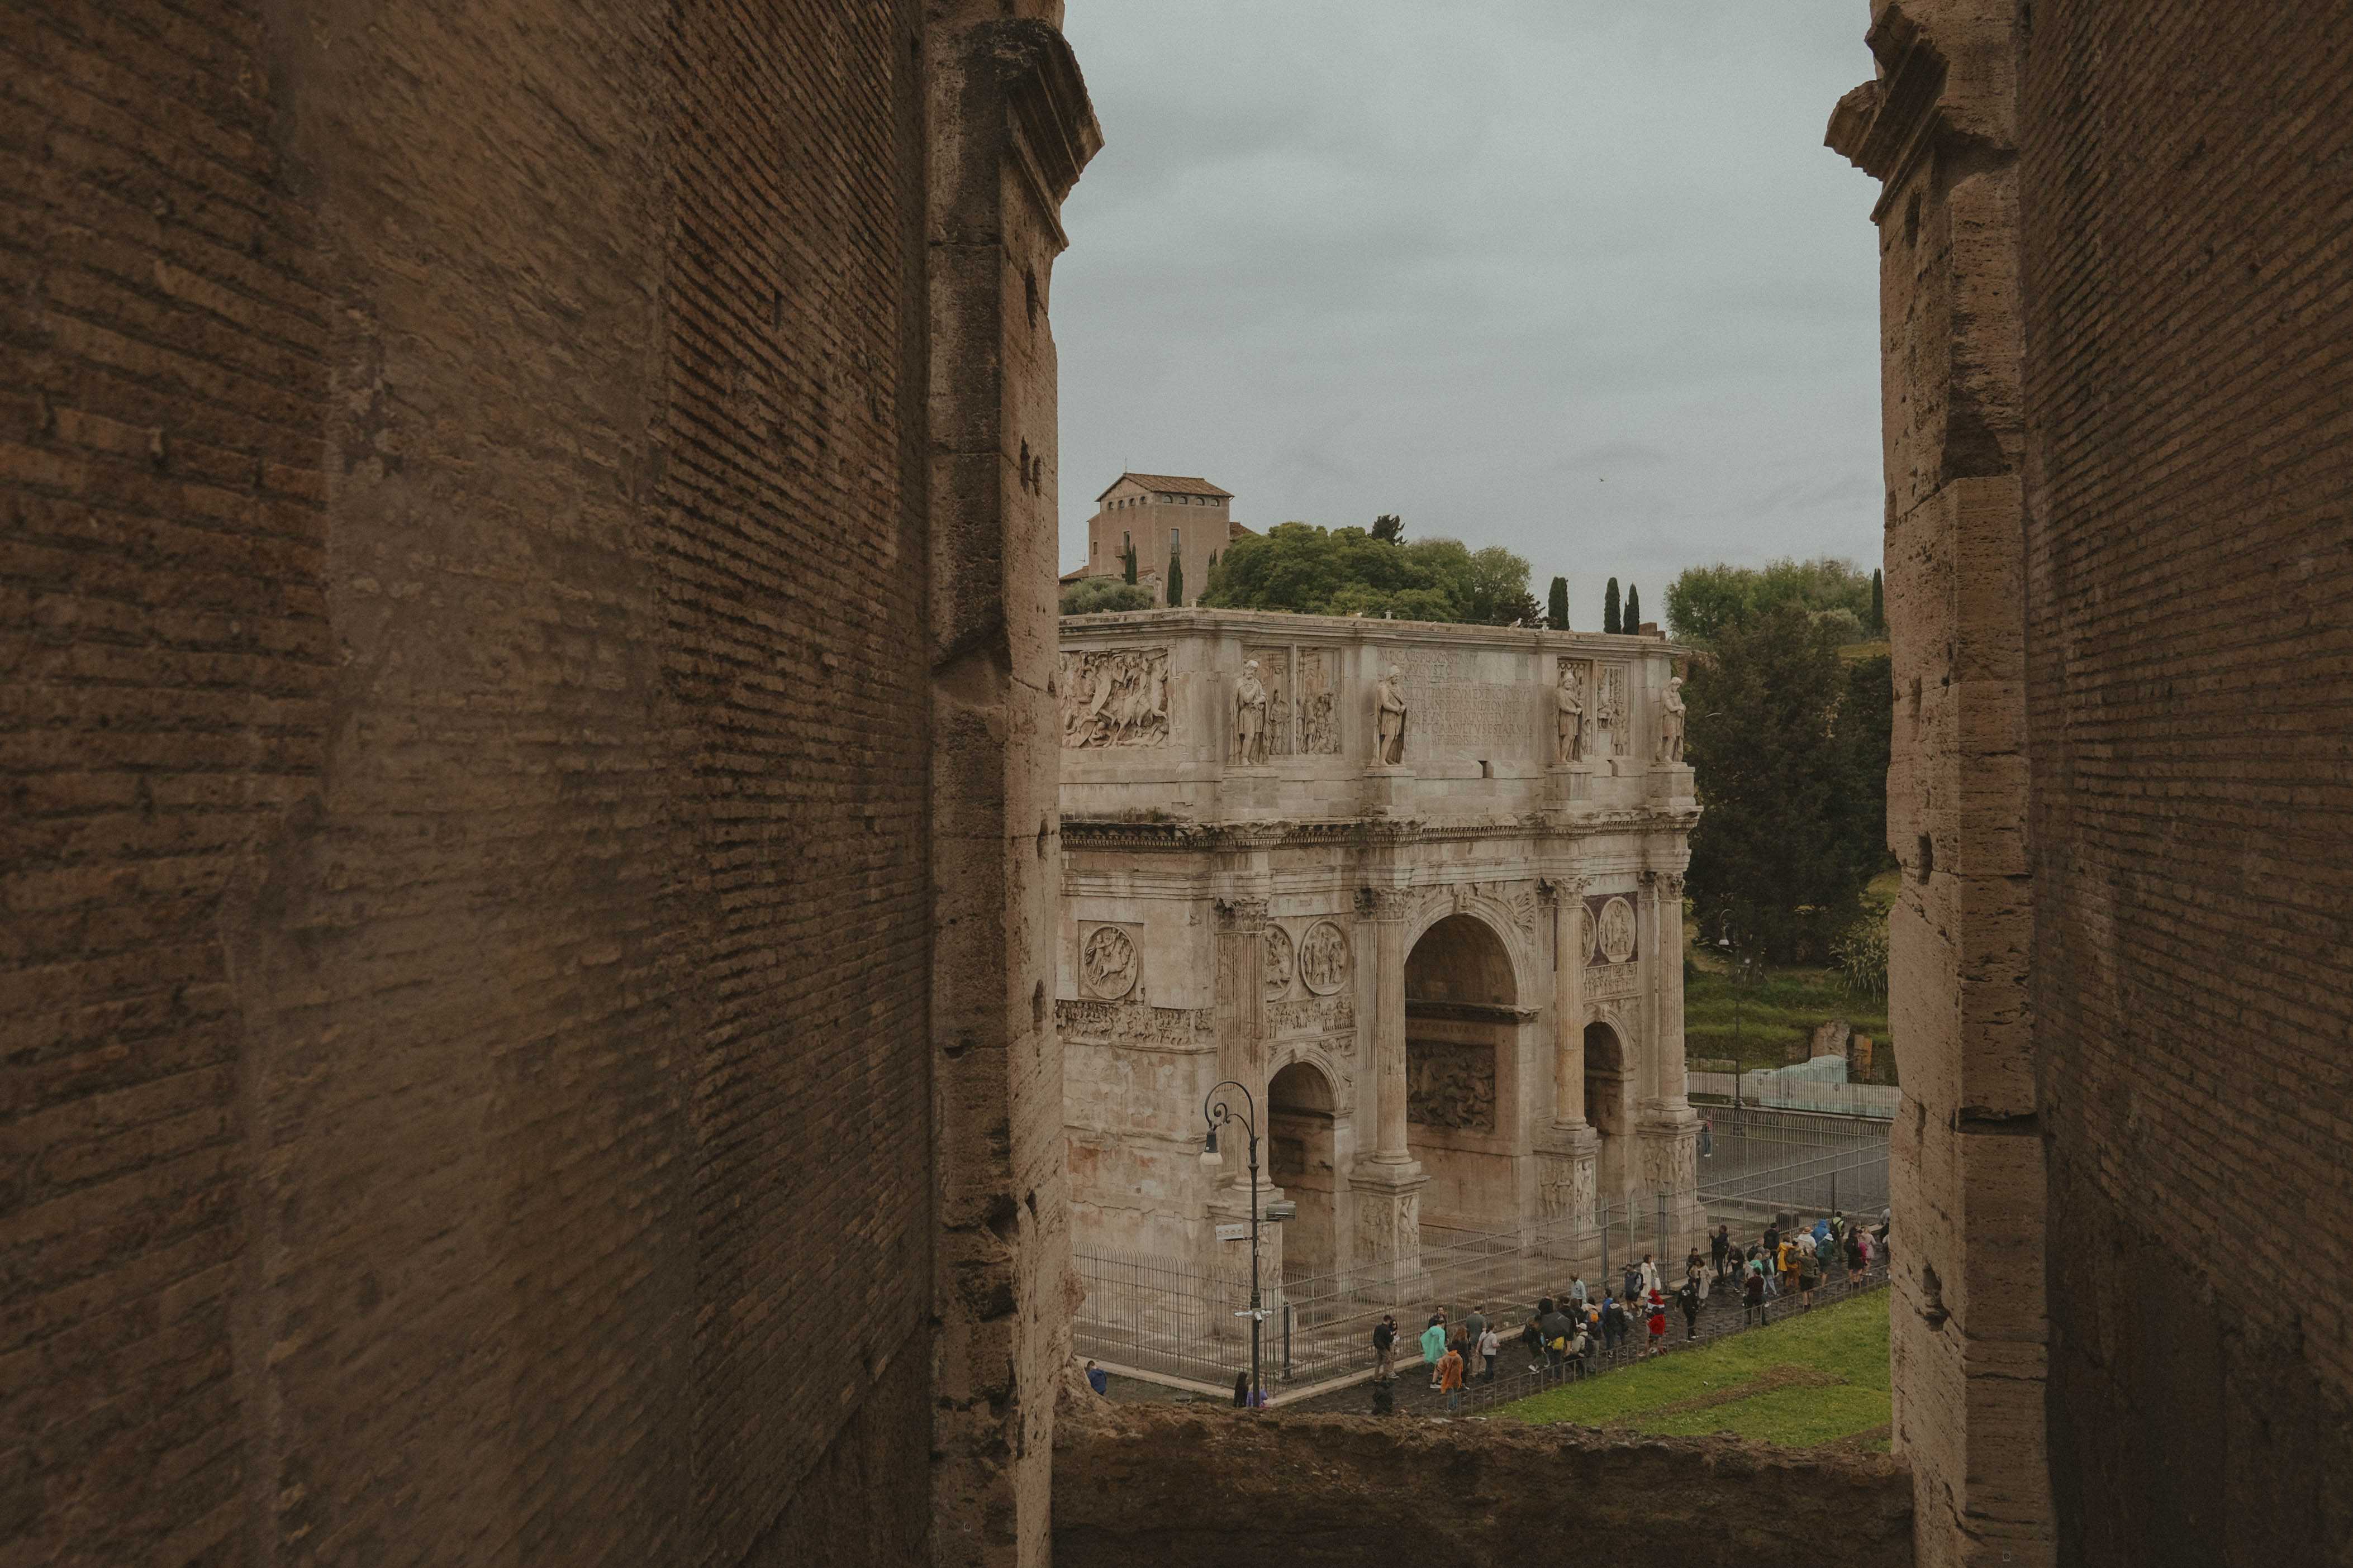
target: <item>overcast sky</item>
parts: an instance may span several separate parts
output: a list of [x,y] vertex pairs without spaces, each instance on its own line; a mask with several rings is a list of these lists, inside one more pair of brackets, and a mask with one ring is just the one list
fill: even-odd
[[1079,563],[1094,497],[1124,468],[1203,475],[1235,493],[1234,517],[1256,528],[1292,518],[1336,526],[1401,512],[1409,535],[1506,545],[1530,559],[1538,598],[1552,574],[1569,576],[1573,625],[1598,629],[1604,579],[1640,584],[1651,619],[1672,576],[1687,564],[1832,553],[1876,566],[1880,549],[1874,184],[1820,144],[1833,101],[1869,73],[1866,0],[1070,0],[1067,26],[1107,141],[1064,209],[1071,247],[1054,270],[1051,318],[1060,350],[1061,561]]

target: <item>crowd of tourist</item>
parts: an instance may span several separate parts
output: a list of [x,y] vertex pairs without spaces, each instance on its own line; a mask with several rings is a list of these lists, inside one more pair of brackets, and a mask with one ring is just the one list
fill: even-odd
[[[1559,1295],[1543,1297],[1515,1337],[1533,1372],[1587,1373],[1640,1339],[1639,1356],[1657,1354],[1666,1347],[1672,1316],[1680,1319],[1684,1340],[1696,1340],[1702,1310],[1715,1289],[1739,1290],[1745,1326],[1770,1321],[1772,1303],[1784,1300],[1786,1310],[1805,1310],[1834,1274],[1857,1278],[1885,1259],[1888,1226],[1884,1215],[1874,1227],[1836,1212],[1807,1223],[1768,1223],[1754,1241],[1736,1242],[1724,1225],[1708,1237],[1706,1255],[1694,1247],[1672,1283],[1651,1253],[1626,1264],[1613,1285],[1595,1289],[1578,1274]],[[1494,1381],[1504,1342],[1500,1326],[1482,1303],[1453,1322],[1443,1309],[1431,1313],[1418,1340],[1432,1391],[1443,1394],[1449,1413],[1461,1410],[1466,1384]],[[1386,1314],[1372,1332],[1376,1384],[1393,1381],[1399,1330],[1393,1314]]]

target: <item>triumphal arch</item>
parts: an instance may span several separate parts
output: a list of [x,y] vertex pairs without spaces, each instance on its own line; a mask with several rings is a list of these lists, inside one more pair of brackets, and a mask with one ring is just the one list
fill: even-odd
[[1697,805],[1683,752],[1678,647],[1649,637],[1197,609],[1064,618],[1060,624],[1061,847],[1058,993],[1076,1246],[1217,1263],[1216,1226],[1247,1213],[1242,1140],[1225,1138],[1219,1166],[1202,1163],[1203,1097],[1223,1079],[1248,1085],[1260,1108],[1267,1155],[1260,1199],[1298,1205],[1281,1230],[1279,1277],[1417,1271],[1424,1245],[1470,1233],[1529,1236],[1585,1222],[1604,1204],[1649,1215],[1663,1201],[1677,1249],[1699,1234],[1694,1113],[1684,1095],[1682,884]]

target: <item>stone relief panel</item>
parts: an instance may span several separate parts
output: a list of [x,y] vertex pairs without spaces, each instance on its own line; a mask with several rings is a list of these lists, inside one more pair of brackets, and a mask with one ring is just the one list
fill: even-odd
[[1289,992],[1295,972],[1295,952],[1293,939],[1281,926],[1270,923],[1264,931],[1264,946],[1263,980],[1266,996],[1270,1001],[1281,998]]
[[1134,1001],[1057,1000],[1055,1005],[1057,1027],[1063,1038],[1080,1043],[1124,1045],[1176,1049],[1212,1049],[1216,1042],[1213,1010],[1158,1007]]
[[1312,924],[1299,944],[1298,971],[1306,990],[1320,997],[1339,992],[1348,979],[1350,953],[1347,937],[1335,922],[1324,920]]
[[1309,1033],[1337,1036],[1346,1034],[1340,1048],[1353,1048],[1356,1017],[1353,997],[1345,993],[1324,996],[1312,996],[1276,1002],[1268,1007],[1268,1026],[1277,1034]]
[[1643,1136],[1640,1141],[1639,1163],[1642,1184],[1651,1189],[1681,1193],[1694,1191],[1697,1185],[1697,1165],[1694,1136],[1687,1131],[1670,1136]]
[[1402,1253],[1417,1251],[1419,1245],[1419,1193],[1407,1193],[1392,1200],[1368,1194],[1361,1196],[1357,1205],[1357,1258],[1366,1264],[1395,1262]]
[[1640,923],[1630,898],[1622,894],[1605,894],[1588,899],[1588,908],[1595,928],[1594,952],[1588,955],[1588,962],[1614,965],[1630,963],[1640,956]]
[[1627,667],[1622,664],[1606,664],[1599,666],[1592,718],[1600,754],[1615,757],[1627,754],[1629,748],[1629,712],[1627,703]]
[[1493,1046],[1482,1043],[1424,1040],[1408,1041],[1408,1121],[1427,1126],[1493,1132],[1496,1125],[1496,1069]]
[[1587,994],[1593,998],[1612,998],[1636,995],[1640,991],[1641,970],[1638,963],[1597,965],[1597,973],[1588,977],[1586,985]]
[[1539,1202],[1544,1217],[1550,1219],[1590,1215],[1594,1209],[1596,1190],[1594,1164],[1590,1159],[1576,1160],[1549,1156],[1543,1158],[1538,1183]]
[[1335,689],[1331,656],[1324,650],[1302,649],[1298,655],[1298,685],[1300,751],[1307,754],[1337,755],[1341,750]]
[[1266,693],[1265,743],[1268,756],[1290,755],[1293,749],[1293,694],[1291,689],[1291,650],[1286,647],[1245,647],[1242,658],[1258,662],[1258,677]]
[[1170,741],[1167,648],[1091,651],[1067,650],[1061,653],[1058,686],[1065,748],[1160,747]]
[[1140,952],[1134,936],[1120,925],[1103,924],[1086,931],[1082,939],[1080,970],[1082,985],[1091,997],[1113,1001],[1133,992],[1140,976]]

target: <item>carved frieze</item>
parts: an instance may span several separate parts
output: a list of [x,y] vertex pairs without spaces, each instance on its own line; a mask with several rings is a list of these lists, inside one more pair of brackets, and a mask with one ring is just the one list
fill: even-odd
[[1094,926],[1082,939],[1080,967],[1082,984],[1092,997],[1112,1000],[1123,997],[1134,990],[1140,974],[1140,957],[1136,944],[1129,931],[1117,925]]
[[1158,1007],[1130,999],[1123,1002],[1058,999],[1055,1005],[1057,1027],[1064,1039],[1080,1043],[1124,1045],[1165,1048],[1211,1049],[1215,1046],[1214,1013],[1209,1010]]
[[1289,992],[1294,975],[1295,953],[1293,939],[1279,924],[1268,923],[1264,935],[1265,952],[1263,970],[1265,994],[1269,1000],[1280,999]]
[[1346,936],[1335,922],[1327,920],[1313,923],[1300,941],[1298,968],[1302,982],[1309,992],[1320,996],[1332,994],[1341,989],[1348,978],[1350,952]]
[[1496,1127],[1496,1072],[1494,1049],[1490,1044],[1436,1040],[1408,1040],[1408,1121],[1429,1126],[1492,1132]]
[[1270,1005],[1267,1010],[1268,1028],[1278,1034],[1306,1033],[1332,1035],[1354,1031],[1356,1023],[1353,996],[1344,993],[1324,996],[1310,996],[1282,1001]]
[[1639,1164],[1642,1184],[1649,1189],[1681,1194],[1694,1192],[1697,1186],[1697,1163],[1694,1132],[1679,1131],[1672,1134],[1646,1134],[1639,1140]]
[[1170,738],[1168,695],[1168,650],[1165,648],[1062,651],[1058,681],[1064,748],[1164,747]]
[[1407,920],[1414,909],[1417,897],[1416,889],[1403,888],[1365,888],[1357,890],[1358,910],[1377,921],[1401,921]]
[[1641,975],[1641,966],[1633,963],[1595,965],[1595,971],[1586,981],[1587,994],[1596,999],[1632,996],[1639,994]]

